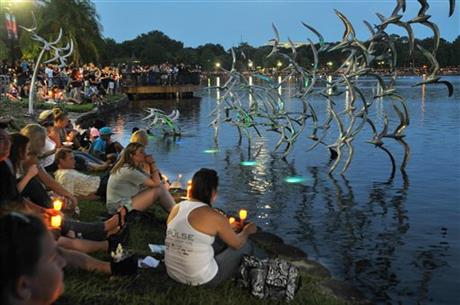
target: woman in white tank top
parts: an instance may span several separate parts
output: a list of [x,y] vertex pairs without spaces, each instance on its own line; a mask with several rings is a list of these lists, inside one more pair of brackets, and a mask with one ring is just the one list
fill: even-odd
[[[256,232],[256,225],[250,222],[244,226],[240,233],[236,234],[230,225],[226,217],[211,207],[217,195],[218,179],[217,173],[213,170],[203,168],[194,174],[192,180],[191,199],[181,202],[172,209],[167,221],[165,262],[168,274],[172,278],[178,282],[190,285],[200,285],[204,284],[214,287],[231,277],[237,270],[243,256],[251,252],[251,248],[247,240],[249,235]],[[216,236],[228,246],[225,250],[216,254],[213,247],[216,245]]]

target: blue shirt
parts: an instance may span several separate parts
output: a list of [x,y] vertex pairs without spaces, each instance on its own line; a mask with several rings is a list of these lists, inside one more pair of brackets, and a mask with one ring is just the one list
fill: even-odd
[[100,137],[98,137],[94,142],[92,145],[92,148],[93,152],[105,154],[106,150],[106,146],[107,144],[105,140]]

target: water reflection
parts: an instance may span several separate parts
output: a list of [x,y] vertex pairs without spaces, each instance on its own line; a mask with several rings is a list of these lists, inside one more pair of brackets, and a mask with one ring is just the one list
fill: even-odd
[[[408,103],[412,117],[407,139],[413,149],[412,159],[407,172],[396,173],[392,179],[387,179],[389,162],[385,155],[363,144],[357,144],[356,158],[346,176],[327,176],[327,152],[323,147],[305,154],[310,144],[306,133],[287,161],[278,160],[267,148],[276,140],[270,138],[254,141],[250,153],[245,148],[237,147],[237,131],[222,125],[219,152],[205,155],[202,151],[213,146],[209,114],[216,102],[214,90],[209,97],[205,91],[202,101],[161,102],[155,101],[145,104],[168,111],[177,108],[181,111],[180,125],[189,133],[174,142],[170,139],[152,140],[151,150],[163,169],[189,177],[200,167],[212,167],[218,171],[220,178],[218,206],[234,214],[243,207],[248,210],[249,219],[254,221],[265,230],[273,232],[306,251],[310,257],[326,265],[337,278],[348,280],[358,286],[376,303],[399,304],[455,304],[459,297],[459,265],[458,261],[460,228],[458,224],[458,192],[460,161],[455,149],[459,144],[459,104],[437,98],[437,93],[426,96],[426,112],[420,111],[420,100],[423,106],[423,89],[409,87],[403,79],[402,84],[408,93]],[[141,107],[128,114],[124,113],[126,130],[145,122],[139,121]],[[306,184],[289,184],[283,180],[290,176],[308,177]],[[400,152],[400,145],[393,141],[385,141],[390,149]],[[381,112],[392,104],[376,101]],[[243,166],[243,161],[256,161],[255,166]],[[390,111],[390,121],[397,122],[397,115]],[[290,112],[293,104],[286,98],[286,107]],[[368,139],[368,134],[355,142],[362,143]],[[313,105],[321,104],[321,100],[312,100]],[[328,114],[322,113],[320,121]],[[435,87],[427,87],[435,93]],[[424,127],[420,121],[427,120]],[[287,94],[288,87],[282,93]]]

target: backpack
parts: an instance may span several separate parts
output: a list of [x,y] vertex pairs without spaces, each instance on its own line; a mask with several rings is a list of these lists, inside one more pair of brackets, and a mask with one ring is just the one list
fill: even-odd
[[283,299],[289,301],[293,299],[299,286],[300,278],[299,272],[297,268],[287,261],[279,258],[269,258],[263,259],[252,256],[245,256],[240,266],[239,272],[241,276],[240,283],[244,288],[249,288],[251,294],[260,299]]

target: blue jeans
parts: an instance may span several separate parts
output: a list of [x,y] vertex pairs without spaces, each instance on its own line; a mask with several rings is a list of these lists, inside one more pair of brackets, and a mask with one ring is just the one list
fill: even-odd
[[[205,284],[206,286],[214,288],[218,286],[231,277],[236,274],[240,265],[243,256],[252,254],[252,245],[249,240],[248,240],[243,247],[237,250],[229,247],[219,253],[216,253],[214,257],[217,263],[218,267],[218,271],[214,278],[210,281]],[[221,242],[216,236],[216,241],[217,243]],[[213,248],[216,249],[216,248],[213,244]]]

